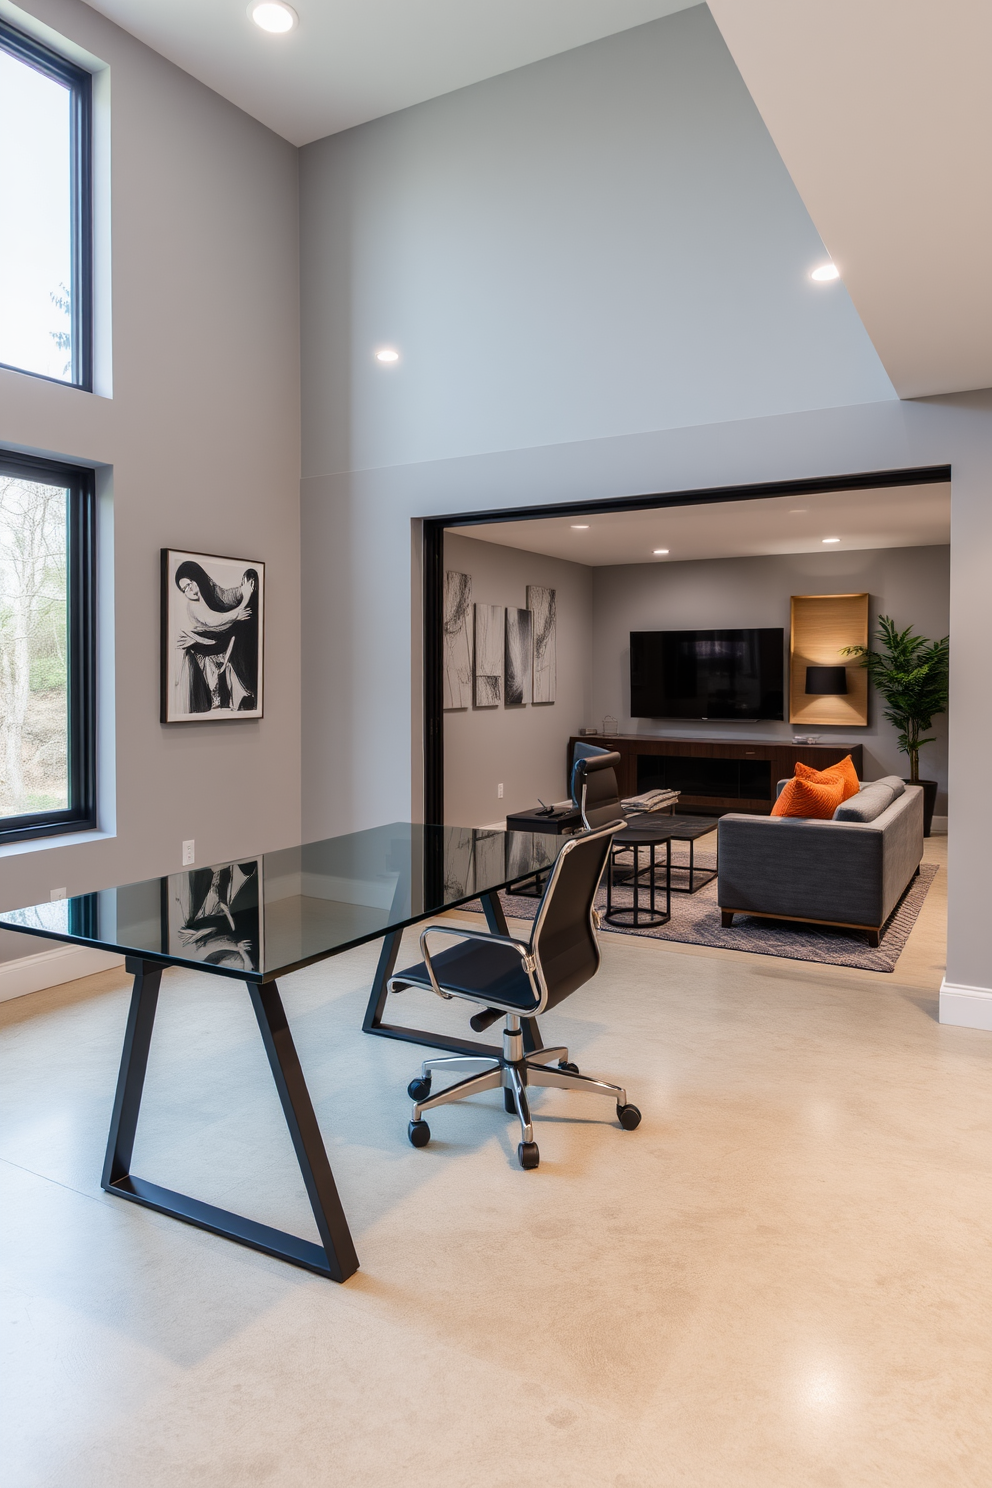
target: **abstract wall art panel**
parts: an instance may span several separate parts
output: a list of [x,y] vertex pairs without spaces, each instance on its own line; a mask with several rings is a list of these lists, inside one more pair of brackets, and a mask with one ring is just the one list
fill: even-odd
[[263,712],[264,563],[167,549],[162,551],[161,722],[166,723],[259,719]]
[[445,571],[443,633],[444,654],[443,661],[443,706],[445,710],[466,709],[472,704],[472,655],[471,610],[472,576],[453,571]]
[[474,607],[475,617],[475,634],[474,638],[475,658],[475,707],[497,707],[502,700],[504,655],[504,606],[477,603]]
[[533,644],[532,639],[532,618],[530,610],[507,607],[505,622],[505,659],[504,700],[506,706],[518,706],[526,703],[530,689]]
[[539,586],[528,586],[526,591],[527,605],[532,615],[533,637],[533,664],[532,701],[536,704],[554,703],[556,694],[556,589]]

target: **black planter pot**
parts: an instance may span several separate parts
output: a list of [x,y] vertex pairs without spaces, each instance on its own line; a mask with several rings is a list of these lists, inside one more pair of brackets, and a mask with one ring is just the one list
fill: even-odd
[[906,784],[916,784],[922,787],[924,792],[924,834],[926,838],[930,837],[938,787],[938,783],[933,780],[920,780],[915,782],[905,779]]

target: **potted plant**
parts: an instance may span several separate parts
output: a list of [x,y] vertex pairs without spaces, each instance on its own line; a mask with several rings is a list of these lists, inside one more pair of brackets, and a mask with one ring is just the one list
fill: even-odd
[[925,837],[930,835],[938,782],[919,779],[919,752],[923,746],[933,741],[935,736],[921,737],[931,726],[934,717],[946,712],[948,704],[949,637],[934,642],[914,633],[911,625],[900,632],[890,617],[880,616],[874,638],[877,648],[845,647],[842,654],[860,657],[871,681],[887,705],[883,716],[899,731],[898,748],[909,756],[910,766],[909,783],[922,785],[924,792]]

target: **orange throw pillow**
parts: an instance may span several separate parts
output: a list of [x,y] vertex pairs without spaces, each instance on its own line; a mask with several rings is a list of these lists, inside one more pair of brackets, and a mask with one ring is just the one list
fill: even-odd
[[798,761],[795,766],[795,776],[801,779],[818,783],[823,782],[832,777],[840,777],[845,791],[841,800],[845,801],[859,793],[861,787],[850,754],[842,760],[820,772]]
[[798,776],[786,783],[771,811],[771,816],[830,819],[843,798],[843,783],[840,777],[825,778],[818,781],[811,781]]

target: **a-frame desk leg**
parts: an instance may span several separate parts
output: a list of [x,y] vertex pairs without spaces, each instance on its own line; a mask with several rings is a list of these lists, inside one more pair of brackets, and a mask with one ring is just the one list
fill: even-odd
[[359,1264],[276,983],[246,983],[321,1240],[320,1245],[162,1187],[132,1174],[130,1168],[163,966],[128,957],[127,968],[135,976],[102,1182],[105,1190],[340,1282],[355,1273]]

